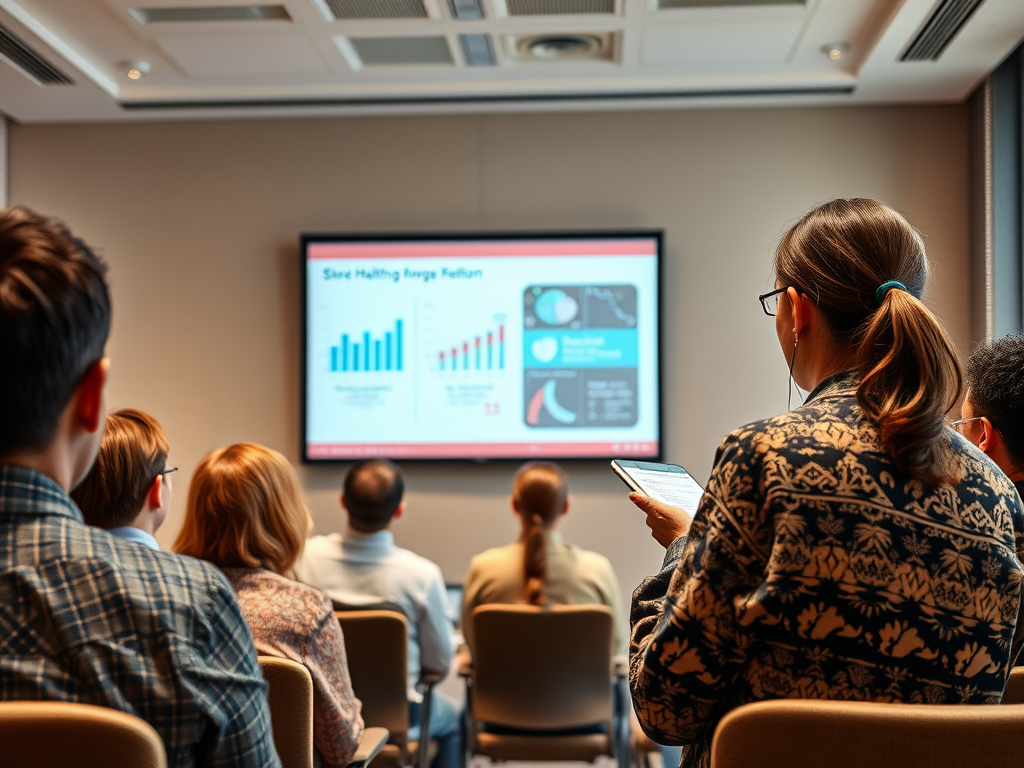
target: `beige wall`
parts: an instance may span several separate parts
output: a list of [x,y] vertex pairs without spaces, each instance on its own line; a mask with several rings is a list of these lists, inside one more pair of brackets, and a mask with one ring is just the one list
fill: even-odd
[[[303,231],[654,227],[666,229],[664,382],[666,456],[706,480],[719,439],[739,424],[786,408],[786,372],[771,323],[754,298],[772,284],[769,262],[774,242],[788,223],[815,203],[836,196],[876,196],[890,201],[924,232],[936,270],[931,299],[962,347],[969,343],[967,117],[966,107],[906,107],[368,119],[335,119],[64,126],[13,126],[11,140],[11,199],[63,217],[110,262],[115,308],[109,405],[142,407],[161,419],[172,442],[172,461],[181,467],[174,509],[159,538],[168,546],[178,529],[187,479],[201,455],[216,446],[240,440],[259,441],[298,458],[299,334],[298,234]],[[439,562],[450,580],[460,580],[473,552],[508,541],[516,531],[506,501],[511,465],[409,465],[409,512],[396,531],[400,542]],[[626,590],[660,564],[660,553],[618,482],[603,465],[580,463],[570,467],[576,506],[564,526],[570,540],[610,555]],[[343,468],[317,467],[300,470],[320,531],[342,524],[336,499]]]

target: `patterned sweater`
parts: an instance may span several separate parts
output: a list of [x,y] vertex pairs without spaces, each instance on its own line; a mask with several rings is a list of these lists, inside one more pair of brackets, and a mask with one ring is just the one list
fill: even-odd
[[311,673],[314,693],[314,743],[323,758],[324,768],[344,768],[351,760],[362,736],[363,722],[360,713],[361,704],[353,693],[340,625],[334,614],[330,600],[317,590],[265,569],[225,568],[224,572],[236,593],[243,615],[249,624],[258,654],[286,658],[303,664]]
[[735,430],[723,443],[689,534],[671,547],[665,571],[641,584],[633,596],[630,683],[637,714],[645,731],[659,743],[693,745],[684,751],[684,765],[706,765],[713,728],[728,710],[751,701],[786,697],[933,703],[998,703],[1022,638],[1018,621],[1024,549],[1024,513],[1014,484],[986,457],[950,429],[945,459],[958,485],[929,487],[906,476],[880,448],[877,428],[863,417],[856,399],[857,376],[848,371],[825,379],[798,410]]

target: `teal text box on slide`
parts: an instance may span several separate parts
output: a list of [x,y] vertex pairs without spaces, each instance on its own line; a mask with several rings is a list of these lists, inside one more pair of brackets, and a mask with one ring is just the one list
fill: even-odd
[[636,367],[638,363],[638,333],[636,329],[582,329],[578,330],[528,330],[524,332],[524,368],[593,368]]

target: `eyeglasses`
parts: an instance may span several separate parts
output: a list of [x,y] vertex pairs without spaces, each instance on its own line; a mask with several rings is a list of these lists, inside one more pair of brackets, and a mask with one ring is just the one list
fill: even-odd
[[766,315],[773,317],[777,314],[778,300],[779,295],[787,291],[788,287],[784,287],[758,296],[758,298]]
[[157,474],[157,476],[162,476],[170,474],[178,471],[178,467],[170,467]]
[[985,418],[984,416],[977,416],[971,417],[948,422],[948,426],[962,435],[964,434],[964,428],[966,424]]

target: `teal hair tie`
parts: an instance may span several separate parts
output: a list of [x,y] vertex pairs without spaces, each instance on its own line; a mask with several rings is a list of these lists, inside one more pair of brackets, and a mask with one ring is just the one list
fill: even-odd
[[904,291],[907,291],[906,287],[899,281],[888,281],[879,286],[876,290],[875,295],[876,301],[881,304],[888,291],[894,288],[897,288]]

